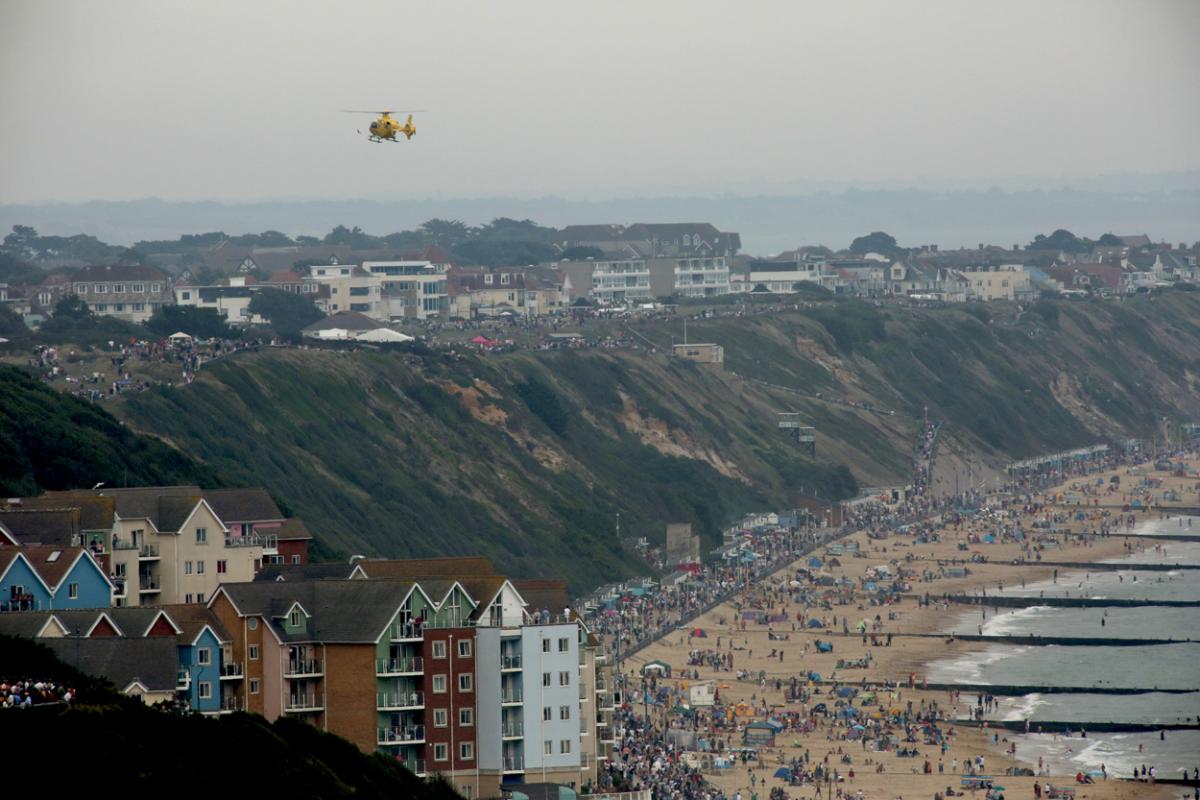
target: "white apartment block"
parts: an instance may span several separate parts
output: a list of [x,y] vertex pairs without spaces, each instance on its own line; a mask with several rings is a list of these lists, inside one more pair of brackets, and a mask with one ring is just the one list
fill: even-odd
[[592,300],[603,305],[622,305],[628,303],[647,302],[653,299],[650,277],[650,270],[645,260],[624,260],[620,261],[597,261],[592,263],[591,288],[590,295]]
[[674,294],[682,298],[698,298],[722,296],[730,293],[730,272],[724,256],[702,257],[679,258],[673,260]]
[[384,319],[421,319],[442,318],[448,314],[449,304],[446,273],[450,265],[422,261],[383,261],[379,262],[363,262],[362,270],[380,283],[383,289],[381,307]]

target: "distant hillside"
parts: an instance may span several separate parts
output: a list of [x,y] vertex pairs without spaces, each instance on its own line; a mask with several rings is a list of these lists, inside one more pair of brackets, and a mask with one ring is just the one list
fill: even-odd
[[[725,371],[630,351],[529,352],[490,357],[281,350],[242,355],[208,367],[191,387],[132,395],[115,411],[139,430],[160,436],[233,482],[265,485],[332,546],[348,553],[411,555],[481,553],[515,576],[562,575],[578,590],[639,569],[615,536],[618,511],[622,536],[661,538],[665,522],[690,520],[712,545],[721,526],[746,509],[789,506],[799,493],[843,497],[860,485],[905,482],[913,439],[924,411],[947,422],[942,461],[998,465],[1007,459],[1132,434],[1150,435],[1160,417],[1200,418],[1200,297],[1171,293],[1120,303],[1044,301],[1018,316],[1013,308],[973,306],[938,310],[880,309],[860,303],[831,303],[796,312],[694,321],[689,337],[723,343],[728,358]],[[818,429],[818,458],[809,461],[775,426],[780,410],[794,410]],[[664,346],[683,333],[681,322],[647,324],[636,330]]]
[[[95,789],[99,778],[111,785],[126,787],[130,796],[214,796],[235,787],[234,796],[281,796],[315,798],[413,798],[417,800],[449,800],[460,797],[443,781],[424,782],[392,759],[379,754],[364,755],[352,743],[286,716],[271,723],[259,716],[239,713],[217,719],[176,715],[150,709],[134,699],[122,695],[106,682],[86,676],[57,660],[52,651],[33,641],[0,636],[0,658],[5,678],[51,681],[76,688],[81,699],[71,706],[36,706],[30,709],[0,709],[0,729],[10,761],[44,783],[52,784],[54,797]],[[86,747],[85,763],[64,769],[78,747]],[[212,753],[211,758],[196,758],[197,753]]]

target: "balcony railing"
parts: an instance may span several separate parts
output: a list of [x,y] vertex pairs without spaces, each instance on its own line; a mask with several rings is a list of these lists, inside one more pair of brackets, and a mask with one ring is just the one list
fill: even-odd
[[221,706],[221,710],[225,712],[232,712],[245,710],[245,702],[244,698],[237,696],[230,696],[222,699]]
[[521,690],[502,691],[501,700],[502,704],[517,704],[523,702],[523,694]]
[[159,549],[157,545],[143,545],[139,551],[139,559],[159,559]]
[[501,670],[517,670],[522,668],[522,655],[515,655],[513,656],[501,656]]
[[377,708],[383,710],[407,708],[418,708],[424,706],[424,694],[421,690],[411,692],[377,693]]
[[322,663],[321,659],[309,659],[307,660],[292,660],[287,663],[284,673],[285,677],[307,676],[312,675],[319,675],[323,674]]
[[181,691],[185,691],[189,689],[191,684],[191,676],[189,671],[185,670],[179,670],[177,673],[177,690]]
[[114,587],[113,594],[114,598],[126,597],[127,581],[124,577],[112,577],[111,580]]
[[423,672],[423,657],[407,657],[409,658],[385,659],[381,659],[377,660],[377,675],[416,673]]
[[502,725],[502,738],[518,738],[523,737],[523,722],[513,722]]
[[243,677],[244,673],[243,665],[238,662],[226,662],[221,665],[221,670],[220,679],[239,679]]
[[423,638],[424,625],[419,625],[411,622],[391,626],[391,641],[418,640]]
[[114,539],[112,543],[112,548],[114,551],[119,550],[136,550],[140,548],[137,542],[133,540]]
[[503,757],[503,772],[519,772],[524,770],[524,763],[523,756],[519,755],[513,755]]
[[277,536],[253,533],[248,535],[238,536],[226,536],[224,540],[225,547],[229,548],[240,547],[261,547],[265,550],[277,551]]
[[426,769],[426,761],[423,759],[409,759],[400,762],[405,768],[419,776],[424,776]]
[[292,712],[301,712],[318,711],[322,709],[323,705],[321,699],[314,694],[296,694],[289,695],[285,702],[285,711]]
[[157,592],[161,590],[160,581],[154,578],[146,576],[146,577],[139,578],[139,593]]
[[379,744],[392,744],[408,742],[419,742],[425,740],[425,729],[423,725],[407,727],[391,727],[378,729],[378,736],[377,740]]

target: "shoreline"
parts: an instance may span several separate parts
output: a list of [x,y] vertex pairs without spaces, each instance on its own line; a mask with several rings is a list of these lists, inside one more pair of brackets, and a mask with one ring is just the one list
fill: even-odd
[[[1140,525],[1172,511],[1167,508],[1123,512],[1100,506],[1067,505],[1060,502],[1047,508],[1070,516],[1053,534],[1059,543],[1040,552],[1045,562],[1021,560],[1022,547],[1016,543],[972,544],[964,552],[957,540],[997,525],[997,518],[939,525],[941,541],[917,543],[910,537],[893,533],[885,540],[870,538],[860,530],[837,541],[859,543],[860,555],[845,555],[825,566],[834,578],[858,579],[867,567],[893,562],[902,569],[943,573],[946,565],[970,570],[964,575],[911,581],[912,591],[898,603],[880,606],[866,604],[860,588],[853,604],[811,609],[782,599],[783,611],[793,619],[798,611],[833,618],[834,626],[812,629],[791,624],[731,626],[737,615],[732,600],[722,603],[686,624],[688,629],[704,628],[708,638],[691,637],[681,629],[644,648],[622,664],[628,680],[639,681],[639,666],[656,659],[672,665],[674,677],[666,681],[677,689],[689,681],[679,679],[691,649],[729,651],[735,669],[719,671],[703,665],[685,668],[716,685],[722,702],[742,701],[750,707],[792,712],[805,706],[786,702],[770,683],[810,671],[824,677],[816,688],[893,684],[891,703],[936,707],[953,717],[940,723],[953,732],[944,757],[934,748],[921,747],[922,758],[910,759],[868,751],[858,743],[838,738],[845,730],[831,722],[805,732],[783,730],[760,766],[742,764],[728,770],[705,771],[705,777],[731,796],[739,789],[746,798],[756,788],[765,797],[766,789],[780,786],[793,797],[813,797],[814,785],[790,786],[769,777],[754,788],[749,775],[770,776],[777,765],[805,751],[843,758],[854,752],[855,781],[841,784],[848,791],[863,790],[866,797],[929,796],[949,785],[957,789],[965,760],[984,755],[989,774],[1001,776],[1009,792],[1032,794],[1033,777],[1002,775],[1007,768],[1029,765],[1007,753],[1014,732],[993,722],[958,719],[971,707],[967,697],[953,697],[948,686],[921,688],[921,680],[933,663],[977,653],[1007,640],[1000,638],[962,639],[943,632],[962,613],[979,610],[981,623],[993,615],[993,599],[1016,597],[1003,591],[1041,582],[1065,581],[1093,563],[1159,553],[1156,549],[1176,543],[1161,537],[1135,535],[1138,525],[1081,541],[1061,542],[1064,532],[1073,536],[1132,514]],[[1111,779],[1102,783],[1078,787],[1081,798],[1174,797],[1176,789]],[[854,631],[844,634],[847,618],[870,621],[879,613],[876,633],[922,634],[918,636],[894,636],[887,645],[873,646]],[[1084,477],[1074,477],[1042,494],[1048,501],[1074,484],[1096,484],[1117,473],[1124,481],[1131,468],[1121,467]],[[1146,464],[1134,469],[1194,495],[1195,478],[1174,479]],[[808,559],[807,555],[759,582],[781,583]],[[728,747],[741,746],[740,736],[718,731],[712,735]],[[836,668],[838,657],[853,662],[870,656],[866,668]],[[1075,786],[1074,773],[1053,775],[1049,780],[1056,785]],[[757,678],[761,669],[767,682],[736,680],[737,670],[748,670]],[[941,602],[945,594],[977,598],[976,604]],[[834,644],[832,653],[815,653],[815,640]],[[750,603],[757,593],[750,588],[733,600]],[[651,712],[675,725],[679,725],[666,711]],[[932,775],[923,771],[925,757],[932,757]],[[963,686],[958,693],[976,695],[976,687]],[[1089,687],[1071,687],[1070,692],[1087,693]],[[929,589],[929,605],[922,603],[925,588]],[[987,560],[970,561],[977,552]],[[1137,569],[1136,562],[1119,569]]]

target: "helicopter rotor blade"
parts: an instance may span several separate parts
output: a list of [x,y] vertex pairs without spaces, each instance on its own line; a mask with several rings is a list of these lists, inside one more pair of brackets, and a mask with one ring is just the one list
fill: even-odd
[[358,110],[342,109],[342,113],[362,113],[376,115],[388,114],[429,113],[428,110],[419,109],[409,110]]

